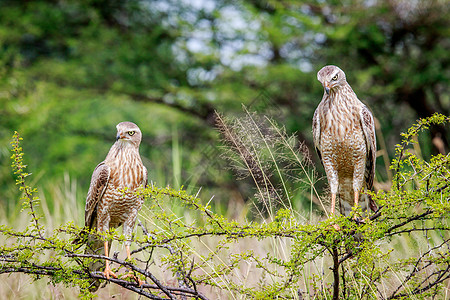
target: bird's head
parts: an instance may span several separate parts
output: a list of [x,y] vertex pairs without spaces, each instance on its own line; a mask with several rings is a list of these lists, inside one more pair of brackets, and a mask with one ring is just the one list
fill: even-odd
[[346,78],[345,73],[338,67],[333,65],[329,65],[324,67],[317,73],[317,78],[319,82],[323,85],[325,92],[329,95],[331,91],[335,91],[346,84]]
[[121,122],[116,126],[117,130],[116,141],[123,143],[129,143],[137,147],[138,147],[140,143],[142,138],[142,134],[138,126],[135,124],[131,122]]

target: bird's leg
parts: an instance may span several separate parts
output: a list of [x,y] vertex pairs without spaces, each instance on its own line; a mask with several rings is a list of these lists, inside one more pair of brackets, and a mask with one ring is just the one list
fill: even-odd
[[[357,209],[359,204],[359,200],[360,194],[358,190],[355,190],[354,195],[354,204],[355,210]],[[360,221],[358,216],[356,214],[354,218],[354,219],[357,223],[362,222],[364,221]]]
[[336,198],[336,194],[332,193],[331,204],[331,215],[334,215],[335,213]]
[[[117,275],[111,271],[111,270],[109,266],[109,260],[106,260],[105,263],[105,269],[103,273],[103,274],[109,281],[109,277],[111,276],[115,278],[117,278]],[[104,244],[105,256],[109,257],[108,248],[108,241],[105,241]]]
[[[128,271],[130,272],[123,277],[123,278],[127,278],[130,277],[137,281],[140,288],[144,283],[144,281],[143,281],[139,278],[134,275],[132,271]],[[129,245],[124,246],[126,247],[127,258],[130,262],[131,261],[131,257]]]
[[131,260],[131,257],[129,245],[126,245],[126,251],[128,260]]
[[[335,212],[336,198],[336,194],[334,193],[332,193],[331,202],[331,215],[334,216]],[[339,231],[340,229],[339,225],[338,224],[334,224],[333,227],[335,230]]]

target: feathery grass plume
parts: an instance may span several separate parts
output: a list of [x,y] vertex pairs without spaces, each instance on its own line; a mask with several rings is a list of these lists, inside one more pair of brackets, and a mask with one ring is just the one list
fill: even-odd
[[285,128],[280,126],[272,119],[264,115],[248,111],[247,107],[243,107],[244,115],[237,117],[225,117],[216,111],[216,126],[221,134],[224,145],[223,157],[227,160],[239,179],[249,178],[253,181],[256,191],[253,197],[263,204],[263,209],[260,213],[268,212],[271,217],[275,216],[274,209],[281,207],[293,210],[293,200],[305,204],[309,201],[321,204],[320,198],[314,187],[316,179],[315,170],[310,159],[310,155],[306,146],[297,140],[295,136],[287,134]]

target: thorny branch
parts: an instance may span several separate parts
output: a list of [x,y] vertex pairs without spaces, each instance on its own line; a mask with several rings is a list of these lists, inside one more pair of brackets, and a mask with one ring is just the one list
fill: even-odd
[[[36,241],[40,241],[38,245],[20,247],[14,251],[10,251],[7,255],[0,255],[0,262],[8,263],[0,267],[0,274],[5,273],[22,273],[53,277],[58,272],[68,272],[64,267],[47,266],[44,264],[28,263],[20,259],[20,251],[36,249],[55,251],[63,251],[63,256],[67,258],[75,258],[78,265],[82,267],[81,269],[70,269],[74,274],[85,279],[91,278],[96,279],[101,279],[119,285],[136,293],[151,299],[167,299],[154,296],[154,295],[144,290],[156,290],[165,293],[169,299],[176,299],[174,295],[192,297],[203,300],[207,300],[206,297],[197,291],[185,286],[175,287],[164,285],[150,272],[139,267],[131,262],[112,257],[102,255],[74,253],[70,248],[63,246],[59,249],[52,241],[42,236],[34,236],[27,234],[21,237],[30,238]],[[95,259],[108,260],[142,275],[146,278],[150,279],[154,284],[150,284],[144,283],[141,287],[137,283],[119,279],[112,278],[106,279],[101,272],[92,272],[83,266],[86,259]],[[12,236],[21,236],[19,233]]]

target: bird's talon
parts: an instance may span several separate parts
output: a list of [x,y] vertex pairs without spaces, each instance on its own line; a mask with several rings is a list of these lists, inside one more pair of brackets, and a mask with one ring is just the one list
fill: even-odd
[[107,279],[109,280],[110,278],[110,276],[116,279],[118,278],[116,274],[115,273],[110,270],[112,269],[106,268],[103,273],[103,274],[106,278]]
[[356,224],[360,225],[358,224],[365,224],[367,221],[368,220],[363,218],[357,217],[356,216],[352,219],[356,222]]
[[142,286],[145,282],[140,279],[140,278],[137,277],[135,278],[137,282],[139,287],[143,287]]
[[136,276],[130,271],[130,272],[126,274],[121,278],[123,279],[131,277],[134,281],[135,280],[138,284],[140,288],[145,282],[141,280],[141,279]]

